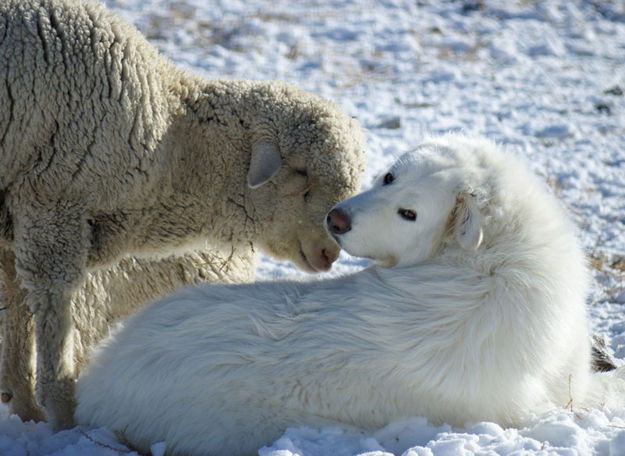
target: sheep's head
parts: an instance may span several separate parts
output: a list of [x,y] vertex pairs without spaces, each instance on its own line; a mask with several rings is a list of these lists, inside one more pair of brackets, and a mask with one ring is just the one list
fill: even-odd
[[369,258],[384,266],[397,266],[413,265],[428,260],[444,245],[468,251],[476,250],[483,240],[483,219],[479,205],[480,198],[473,186],[475,168],[463,162],[463,158],[456,153],[458,149],[469,148],[470,144],[463,143],[462,136],[450,143],[426,144],[400,158],[388,171],[378,178],[371,189],[336,205],[327,216],[327,229],[347,252],[354,255]]
[[364,142],[362,133],[356,121],[345,115],[334,104],[286,87],[287,94],[293,101],[276,116],[276,112],[267,113],[261,116],[254,128],[252,142],[252,153],[248,175],[249,197],[254,204],[259,236],[254,241],[264,252],[278,259],[290,260],[298,267],[309,272],[327,271],[338,256],[340,249],[324,228],[324,220],[328,210],[336,203],[357,193],[360,187],[360,179],[365,166]]

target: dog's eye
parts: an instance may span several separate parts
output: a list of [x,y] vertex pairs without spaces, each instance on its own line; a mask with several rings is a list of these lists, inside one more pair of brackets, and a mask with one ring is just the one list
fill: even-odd
[[394,176],[393,174],[389,172],[384,177],[383,181],[383,185],[387,185],[393,182],[394,180]]
[[398,208],[398,214],[404,219],[410,221],[416,221],[417,216],[416,211],[409,209],[404,209],[400,208],[399,210]]

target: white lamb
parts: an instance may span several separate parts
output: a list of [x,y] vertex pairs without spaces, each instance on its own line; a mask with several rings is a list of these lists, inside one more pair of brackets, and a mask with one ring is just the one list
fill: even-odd
[[595,405],[607,400],[599,380],[590,397],[590,364],[585,301],[588,279],[584,256],[572,227],[560,205],[521,164],[484,140],[452,135],[426,141],[415,151],[404,156],[369,191],[336,205],[327,218],[328,227],[343,248],[351,254],[372,259],[378,265],[336,280],[310,283],[286,282],[189,288],[144,308],[98,350],[78,383],[76,421],[85,425],[107,427],[144,452],[155,442],[166,441],[167,454],[244,456],[273,441],[289,426],[336,424],[374,431],[401,416],[422,415],[431,420],[461,426],[468,421],[492,420],[506,426],[522,424],[529,415],[569,403]]
[[[88,273],[84,283],[72,296],[71,311],[76,329],[73,333],[73,349],[76,375],[85,366],[92,348],[108,333],[111,326],[121,319],[131,314],[150,301],[169,294],[183,286],[204,283],[237,283],[250,282],[254,279],[255,253],[249,246],[242,246],[237,254],[234,250],[220,252],[214,247],[209,250],[193,252],[160,260],[125,258],[117,265]],[[30,310],[24,300],[25,292],[16,276],[13,253],[9,250],[0,250],[0,272],[2,276],[2,304],[6,309],[1,313],[3,326],[3,353],[0,369],[0,383],[4,389],[1,399],[9,406],[10,412],[19,415],[22,420],[44,420],[45,416],[35,400],[35,354],[33,326]]]
[[[322,222],[329,207],[357,190],[364,165],[363,138],[356,123],[333,104],[280,83],[239,81],[208,81],[179,70],[169,60],[161,56],[134,28],[96,2],[72,0],[7,0],[0,2],[0,156],[0,243],[7,301],[3,369],[3,400],[14,399],[17,408],[36,415],[37,404],[29,397],[35,360],[36,398],[56,428],[72,425],[74,382],[85,345],[105,332],[101,327],[150,299],[183,283],[195,283],[220,265],[202,266],[202,259],[213,253],[225,259],[224,272],[214,274],[217,280],[249,279],[254,248],[291,261],[307,271],[327,270],[338,255],[338,246],[326,235]],[[200,248],[204,253],[158,263],[153,259],[186,252]],[[162,287],[152,290],[150,272],[164,275]],[[117,264],[121,257],[142,257]]]

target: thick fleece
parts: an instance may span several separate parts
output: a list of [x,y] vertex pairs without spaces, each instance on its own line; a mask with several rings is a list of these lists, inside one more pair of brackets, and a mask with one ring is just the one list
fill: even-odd
[[[243,249],[244,253],[240,254],[230,251],[221,253],[214,249],[210,251],[197,251],[158,260],[139,259],[131,257],[122,259],[119,264],[88,273],[84,283],[72,297],[71,310],[75,330],[72,334],[75,369],[77,373],[84,367],[93,348],[119,320],[131,314],[152,300],[167,295],[184,286],[205,283],[238,283],[251,282],[254,277],[255,255],[251,249]],[[4,388],[2,400],[7,401],[12,413],[16,413],[24,420],[45,420],[44,415],[35,398],[35,370],[34,331],[31,312],[24,299],[25,292],[16,276],[13,251],[0,249],[0,268],[4,309],[2,313],[3,331],[1,382]]]
[[[333,104],[278,82],[209,81],[181,71],[155,50],[134,28],[96,2],[64,0],[11,0],[0,3],[0,186],[0,246],[14,255],[15,279],[24,290],[22,304],[33,314],[36,351],[36,399],[56,428],[72,425],[73,383],[76,375],[75,329],[90,327],[72,308],[89,305],[78,297],[101,279],[93,275],[85,287],[86,272],[112,266],[119,267],[119,274],[127,273],[128,263],[114,266],[123,257],[131,255],[151,260],[208,246],[221,253],[234,249],[235,255],[250,256],[244,249],[258,248],[277,258],[285,258],[307,271],[328,270],[339,249],[326,235],[321,223],[327,210],[337,201],[357,191],[364,166],[363,137],[356,123]],[[10,372],[3,372],[3,389],[10,392]],[[175,263],[162,269],[168,275],[177,273]],[[119,308],[137,307],[124,297]]]

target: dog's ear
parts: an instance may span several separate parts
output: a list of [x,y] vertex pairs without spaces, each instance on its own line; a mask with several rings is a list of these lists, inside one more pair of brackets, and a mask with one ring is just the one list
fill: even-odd
[[463,192],[457,196],[456,205],[454,209],[453,230],[456,238],[463,249],[468,250],[476,250],[481,243],[483,238],[482,219],[480,212],[475,203],[474,196],[468,193]]
[[252,147],[250,164],[247,176],[247,183],[250,188],[256,188],[262,185],[268,181],[281,169],[282,163],[280,152],[276,144],[271,141],[261,141],[253,143]]

